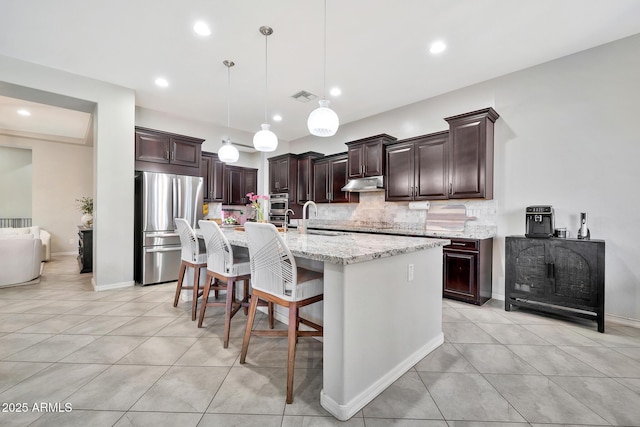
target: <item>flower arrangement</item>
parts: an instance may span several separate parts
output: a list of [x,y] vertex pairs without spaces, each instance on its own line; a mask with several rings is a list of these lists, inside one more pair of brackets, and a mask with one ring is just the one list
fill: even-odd
[[76,199],[77,205],[82,214],[93,214],[93,198],[89,197],[83,197],[79,199]]
[[234,214],[229,212],[223,211],[224,218],[223,220],[223,224],[228,225],[234,225],[238,223],[238,219],[237,218]]
[[245,195],[249,198],[250,204],[246,206],[250,206],[254,208],[256,213],[255,217],[257,222],[264,222],[264,218],[263,209],[260,202],[262,200],[269,200],[269,195],[258,195],[251,192]]

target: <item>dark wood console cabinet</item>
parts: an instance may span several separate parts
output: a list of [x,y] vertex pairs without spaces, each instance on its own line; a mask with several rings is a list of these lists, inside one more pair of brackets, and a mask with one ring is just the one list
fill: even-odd
[[83,226],[78,226],[79,231],[78,232],[79,239],[78,246],[78,255],[77,259],[79,264],[80,273],[92,272],[92,262],[93,258],[92,251],[92,228],[87,228]]
[[505,310],[510,311],[513,306],[519,306],[555,314],[591,319],[597,321],[598,332],[604,332],[604,314],[605,242],[601,240],[588,240],[553,238],[547,239],[536,239],[519,236],[506,236]]
[[492,290],[492,261],[493,239],[472,239],[450,238],[451,243],[443,247],[443,296],[449,298],[471,303],[481,305],[491,298]]

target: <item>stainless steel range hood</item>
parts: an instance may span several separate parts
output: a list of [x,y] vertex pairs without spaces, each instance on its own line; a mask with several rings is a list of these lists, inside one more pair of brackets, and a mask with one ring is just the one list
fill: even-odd
[[384,190],[383,181],[383,176],[374,176],[372,177],[361,178],[353,179],[349,180],[347,184],[340,190],[350,192],[363,192],[382,191]]

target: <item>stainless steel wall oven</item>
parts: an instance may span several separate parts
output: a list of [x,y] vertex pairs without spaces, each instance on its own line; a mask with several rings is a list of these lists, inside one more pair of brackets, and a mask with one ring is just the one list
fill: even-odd
[[269,202],[269,222],[273,223],[276,226],[282,226],[286,220],[286,212],[289,207],[289,193],[276,193],[270,195]]

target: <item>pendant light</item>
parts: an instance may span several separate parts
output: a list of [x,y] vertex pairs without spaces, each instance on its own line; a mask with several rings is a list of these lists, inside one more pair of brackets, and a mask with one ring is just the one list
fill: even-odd
[[265,36],[265,121],[261,126],[261,130],[256,133],[253,138],[253,144],[256,150],[264,152],[271,152],[276,150],[278,143],[277,136],[270,130],[270,126],[267,122],[267,62],[268,52],[267,45],[268,36],[272,34],[273,32],[272,28],[267,26],[263,26],[259,28],[259,32]]
[[230,80],[230,69],[235,65],[234,61],[226,60],[222,63],[227,67],[228,81],[227,108],[227,137],[226,142],[223,138],[223,144],[218,151],[218,156],[220,160],[225,163],[234,163],[238,161],[239,157],[239,152],[237,148],[232,145],[230,137],[230,96],[231,98],[230,89],[231,85]]
[[325,137],[333,136],[337,132],[339,125],[339,119],[336,113],[329,108],[330,101],[326,99],[326,18],[327,14],[326,9],[326,0],[324,2],[324,60],[323,81],[324,91],[323,98],[319,102],[320,107],[311,112],[308,118],[307,124],[309,132],[314,136]]

